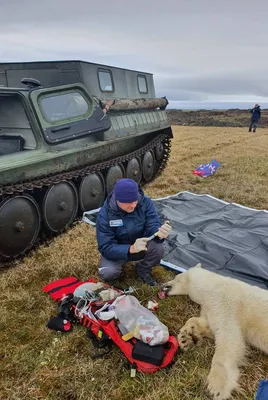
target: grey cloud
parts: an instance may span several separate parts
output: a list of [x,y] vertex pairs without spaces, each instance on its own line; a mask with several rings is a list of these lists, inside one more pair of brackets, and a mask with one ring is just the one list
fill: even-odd
[[171,88],[167,86],[163,85],[158,85],[156,80],[156,86],[157,88],[156,93],[157,97],[161,97],[165,96],[167,97],[169,101],[201,101],[206,99],[206,97],[203,93],[199,93],[194,91],[186,90],[183,89],[179,86],[174,86],[174,88]]
[[190,97],[193,94],[193,100],[195,100],[194,96],[199,94],[202,99],[205,99],[205,95],[213,94],[222,95],[251,95],[268,97],[268,80],[267,71],[260,69],[257,73],[254,71],[244,71],[242,75],[239,71],[233,71],[228,73],[208,74],[188,76],[174,76],[169,79],[165,78],[159,85],[162,91],[164,88],[172,94],[172,99],[175,100],[174,95],[175,92],[180,93],[178,92],[188,93]]
[[137,0],[133,2],[124,0],[104,0],[100,3],[84,0],[47,0],[43,1],[21,0],[0,0],[1,9],[0,18],[0,61],[13,61],[71,59],[79,59],[147,71],[154,73],[156,90],[159,95],[167,95],[172,101],[202,101],[209,97],[244,96],[259,96],[268,97],[268,83],[263,66],[268,65],[268,26],[266,22],[268,9],[268,3],[264,0],[253,3],[249,0],[238,1],[228,0],[223,1],[201,0]]

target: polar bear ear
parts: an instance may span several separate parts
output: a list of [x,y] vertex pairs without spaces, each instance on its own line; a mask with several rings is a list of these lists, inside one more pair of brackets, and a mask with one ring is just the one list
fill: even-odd
[[195,268],[202,268],[202,267],[201,263],[197,263],[199,264],[196,264]]

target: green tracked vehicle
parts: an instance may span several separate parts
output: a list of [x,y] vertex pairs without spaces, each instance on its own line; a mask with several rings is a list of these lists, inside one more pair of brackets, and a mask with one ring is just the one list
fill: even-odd
[[11,259],[23,254],[46,237],[60,233],[85,211],[100,207],[106,196],[112,189],[116,180],[122,177],[132,178],[140,185],[151,181],[164,169],[169,157],[172,133],[165,110],[168,103],[165,97],[156,99],[152,74],[80,61],[60,61],[58,62],[36,62],[0,64],[0,258],[6,260]]

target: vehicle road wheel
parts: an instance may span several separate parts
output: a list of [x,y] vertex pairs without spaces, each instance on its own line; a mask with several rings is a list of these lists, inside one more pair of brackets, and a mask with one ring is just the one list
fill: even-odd
[[139,158],[135,157],[136,158],[133,158],[128,162],[126,170],[126,177],[131,179],[135,181],[139,186],[140,183],[142,178],[142,174],[141,163]]
[[152,152],[153,151],[147,151],[144,155],[142,163],[142,168],[143,176],[145,181],[148,182],[152,179],[155,171],[154,172],[155,162],[154,156]]
[[83,212],[99,208],[103,204],[105,197],[105,184],[104,179],[101,173],[93,173],[84,177],[81,182],[79,188],[79,199],[80,207]]
[[65,228],[72,224],[77,214],[78,208],[78,198],[77,191],[75,186],[72,182],[66,181],[62,181],[62,182],[52,185],[48,188],[43,199],[42,210],[43,217],[44,223],[47,229],[53,233],[57,233],[61,231]]
[[20,195],[10,198],[4,199],[0,204],[0,255],[6,258],[15,257],[22,254],[33,246],[38,236],[40,228],[40,213],[38,205],[34,199],[30,196],[25,194],[26,195]]
[[156,159],[159,163],[163,158],[165,150],[163,142],[159,142],[156,146],[155,149],[155,153]]
[[109,168],[107,172],[106,179],[106,186],[107,194],[108,194],[112,191],[117,180],[123,178],[125,173],[124,168],[123,166],[119,164]]

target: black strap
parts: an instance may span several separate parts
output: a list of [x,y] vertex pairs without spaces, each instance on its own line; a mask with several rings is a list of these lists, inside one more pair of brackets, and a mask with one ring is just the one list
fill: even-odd
[[71,283],[70,283],[56,287],[52,289],[47,292],[49,294],[56,292],[61,289],[71,286],[81,281],[78,279],[76,279],[76,280]]

